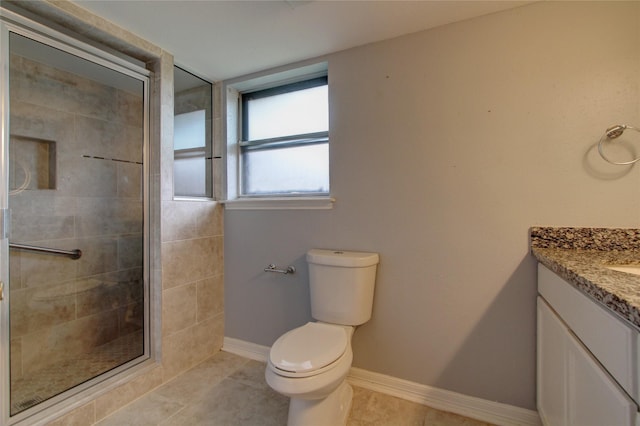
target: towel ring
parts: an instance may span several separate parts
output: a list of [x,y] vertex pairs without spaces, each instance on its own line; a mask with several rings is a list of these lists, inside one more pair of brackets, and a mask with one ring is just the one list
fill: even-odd
[[610,127],[609,127],[600,139],[598,143],[598,151],[601,157],[606,161],[611,164],[618,165],[630,165],[640,161],[640,157],[634,159],[634,160],[623,162],[619,162],[613,161],[606,157],[603,151],[603,147],[602,146],[604,141],[618,138],[622,135],[624,131],[628,129],[640,132],[638,128],[626,125],[615,125]]

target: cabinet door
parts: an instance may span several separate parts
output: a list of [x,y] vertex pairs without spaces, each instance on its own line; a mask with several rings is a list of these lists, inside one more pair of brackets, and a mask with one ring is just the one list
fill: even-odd
[[542,265],[539,265],[538,272],[539,283],[538,287],[540,295],[579,340],[627,393],[636,401],[640,401],[640,393],[638,389],[639,377],[637,352],[640,342],[640,334],[611,313],[608,309],[598,305],[591,299],[557,275]]
[[537,307],[537,406],[541,419],[545,425],[556,426],[568,425],[566,398],[565,360],[566,356],[566,334],[563,324],[558,320],[542,298],[538,296]]
[[569,390],[568,412],[570,424],[586,426],[617,425],[634,425],[637,408],[632,400],[604,370],[588,351],[584,348],[580,342],[567,332],[568,337],[567,344],[567,386]]
[[539,413],[545,425],[554,426],[574,425],[587,426],[634,426],[637,409],[635,404],[583,346],[542,298],[538,296],[537,389],[537,402]]

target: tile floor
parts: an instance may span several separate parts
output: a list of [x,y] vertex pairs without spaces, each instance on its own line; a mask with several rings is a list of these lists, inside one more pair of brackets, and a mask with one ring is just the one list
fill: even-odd
[[38,370],[27,373],[15,379],[12,373],[11,388],[11,415],[16,414],[81,383],[141,355],[144,349],[142,332],[138,331],[128,334],[96,348],[84,354],[75,354],[64,360],[44,367]]
[[[286,425],[288,399],[272,391],[264,380],[264,364],[225,352],[220,352],[207,360],[99,422],[98,426],[161,426],[198,426],[202,425],[255,426]],[[440,411],[394,397],[360,388],[354,387],[353,405],[347,426],[402,426],[406,425],[471,426],[488,426],[487,423]]]

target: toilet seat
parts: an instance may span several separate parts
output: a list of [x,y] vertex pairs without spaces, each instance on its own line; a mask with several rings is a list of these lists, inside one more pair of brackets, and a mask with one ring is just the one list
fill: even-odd
[[320,373],[344,356],[347,351],[350,337],[345,327],[322,323],[310,322],[284,334],[273,344],[269,356],[269,364],[274,367],[275,373],[290,377],[305,377]]

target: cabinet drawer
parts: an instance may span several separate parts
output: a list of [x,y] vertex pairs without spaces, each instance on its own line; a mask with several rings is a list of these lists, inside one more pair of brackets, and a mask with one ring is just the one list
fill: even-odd
[[557,313],[573,332],[625,391],[639,404],[640,399],[638,362],[639,364],[639,333],[620,319],[545,267],[539,263],[538,268],[538,289],[539,293]]

